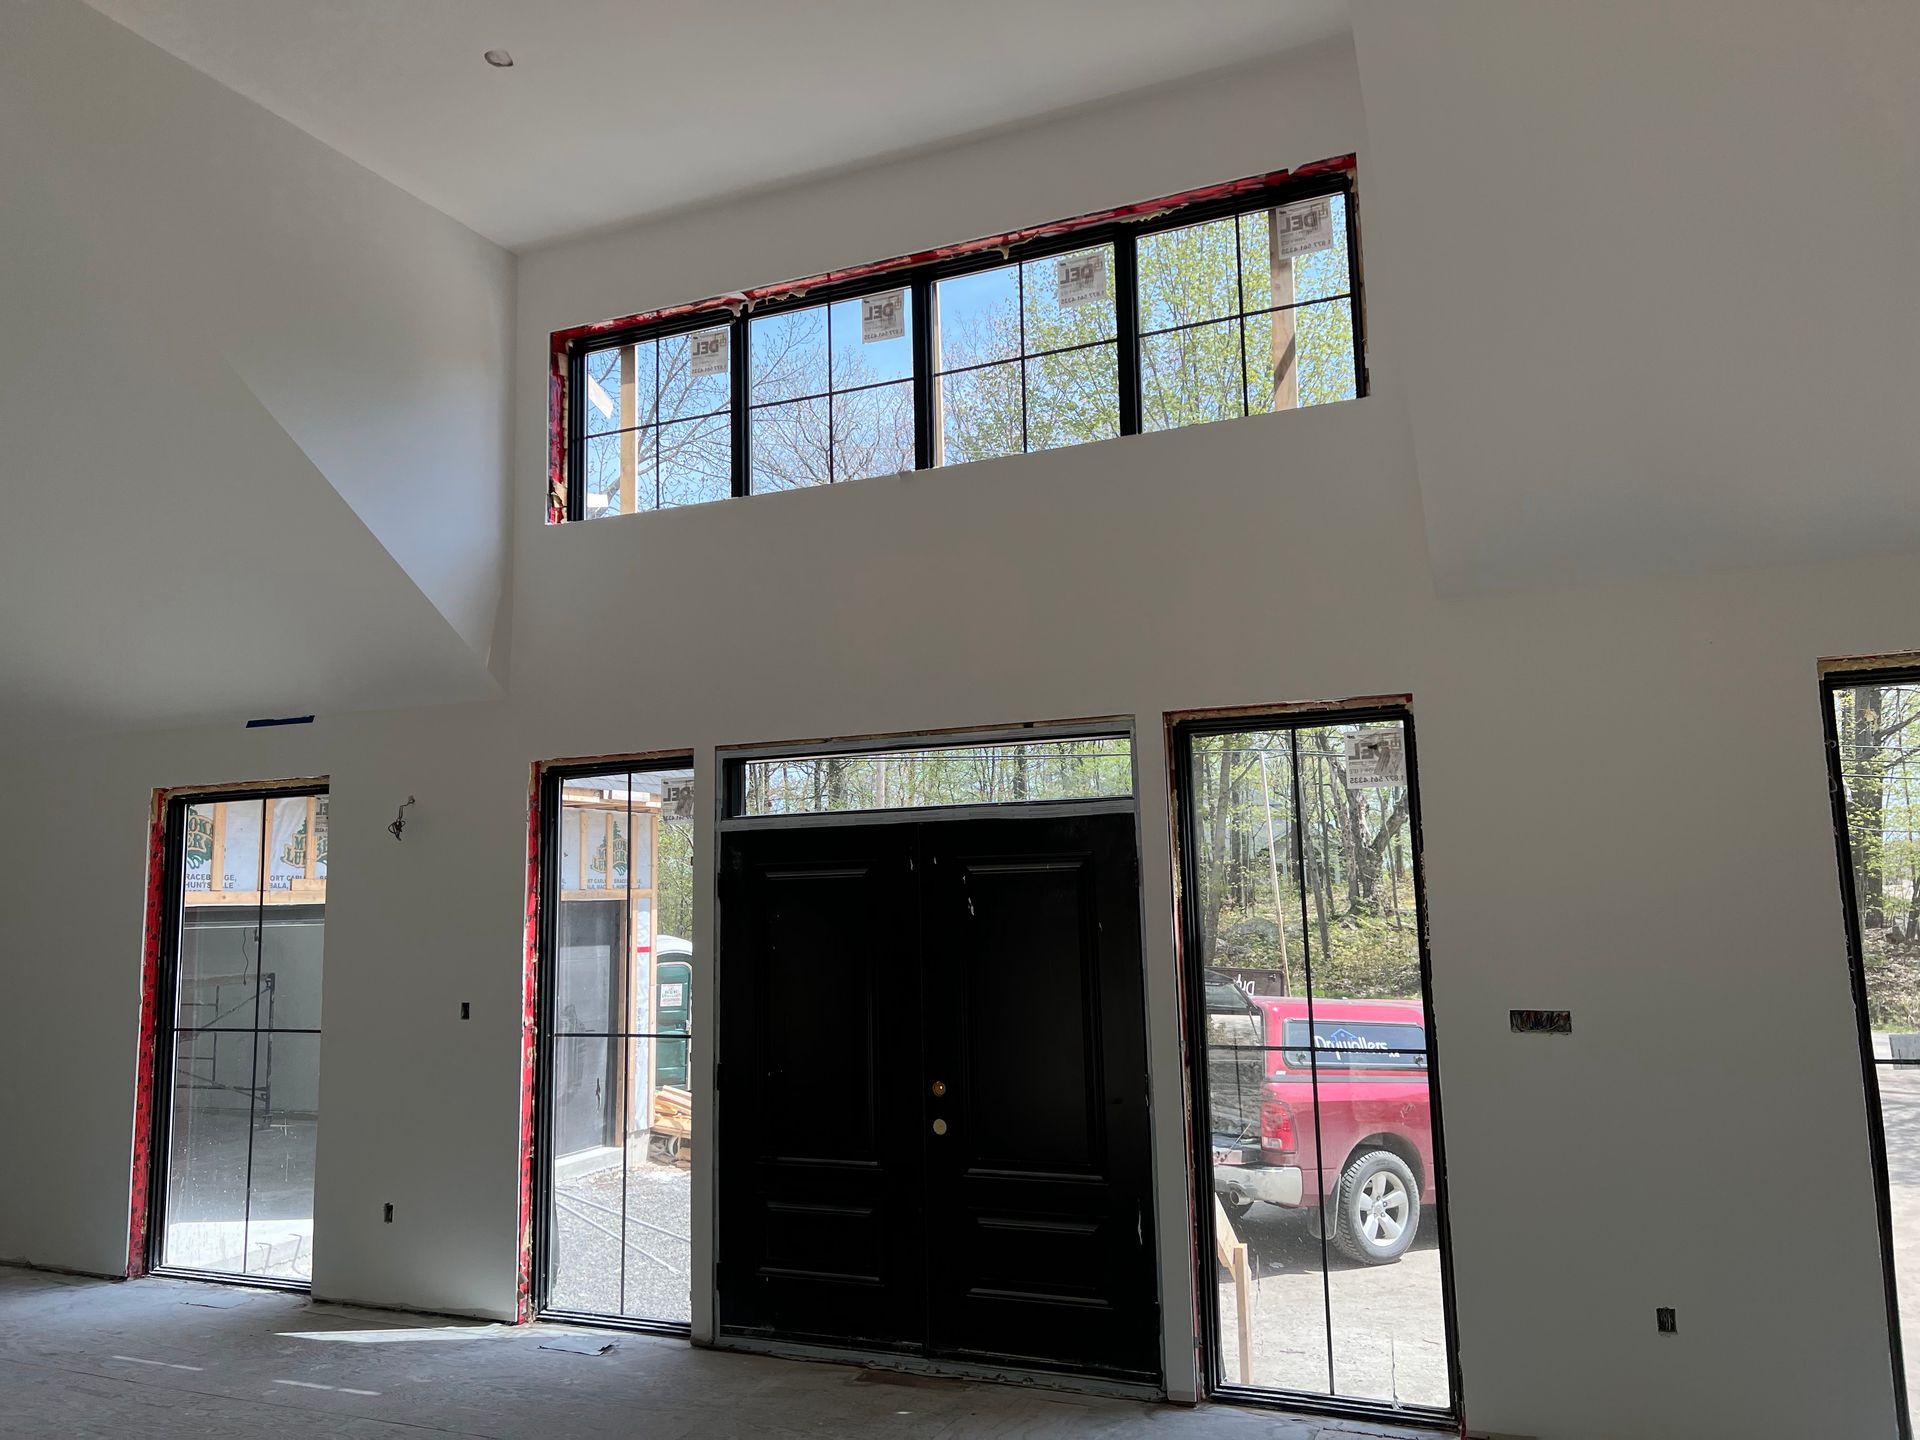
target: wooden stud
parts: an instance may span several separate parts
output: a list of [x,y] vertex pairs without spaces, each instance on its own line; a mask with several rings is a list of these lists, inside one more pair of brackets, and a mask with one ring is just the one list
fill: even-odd
[[[1297,408],[1299,403],[1295,311],[1276,308],[1272,314],[1271,365],[1272,407],[1275,411]],[[1268,212],[1269,260],[1272,290],[1270,304],[1275,307],[1292,306],[1295,297],[1294,262],[1281,254],[1282,231],[1277,210]]]

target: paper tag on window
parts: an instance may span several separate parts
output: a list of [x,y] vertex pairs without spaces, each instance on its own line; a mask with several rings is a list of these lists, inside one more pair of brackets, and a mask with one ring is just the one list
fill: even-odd
[[1332,219],[1331,198],[1325,196],[1276,209],[1273,218],[1279,241],[1280,258],[1295,258],[1334,247],[1335,241]]
[[612,418],[614,408],[612,398],[598,380],[589,374],[587,378],[587,393],[589,401],[604,418]]
[[725,326],[695,333],[690,336],[691,354],[690,372],[694,377],[726,375],[729,369],[729,333]]
[[1350,787],[1394,787],[1406,784],[1404,736],[1399,728],[1349,732],[1344,738],[1347,767],[1347,782]]
[[1056,299],[1059,306],[1071,308],[1086,303],[1106,300],[1108,296],[1105,250],[1096,250],[1074,255],[1058,257],[1055,261]]
[[872,343],[905,337],[906,329],[906,293],[904,289],[896,289],[867,296],[862,299],[862,343]]

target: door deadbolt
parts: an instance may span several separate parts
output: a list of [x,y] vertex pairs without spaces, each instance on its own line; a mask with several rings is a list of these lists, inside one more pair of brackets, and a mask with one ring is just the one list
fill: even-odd
[[931,1086],[931,1093],[936,1097],[943,1097],[947,1092],[947,1087],[944,1081],[940,1080],[935,1080]]
[[939,1135],[944,1135],[947,1131],[947,1124],[944,1118],[936,1118],[932,1123],[932,1129],[934,1134]]

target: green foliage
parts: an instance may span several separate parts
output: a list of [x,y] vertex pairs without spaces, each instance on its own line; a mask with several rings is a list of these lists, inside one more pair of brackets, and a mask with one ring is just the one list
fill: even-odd
[[691,820],[663,819],[659,822],[656,885],[656,924],[658,932],[690,940],[693,932],[692,902],[693,882],[693,825]]
[[[1295,971],[1288,993],[1305,994],[1303,956],[1311,963],[1312,995],[1331,998],[1419,998],[1422,992],[1417,953],[1410,925],[1396,926],[1390,917],[1346,914],[1333,919],[1328,932],[1331,943],[1325,952],[1303,945],[1298,920],[1288,925],[1288,944]],[[1219,940],[1211,964],[1238,969],[1278,969],[1279,952],[1271,913],[1222,911],[1219,924]]]
[[1856,901],[1872,1028],[1897,1032],[1920,1032],[1920,685],[1862,686],[1836,692],[1834,699]]
[[817,757],[749,763],[745,775],[748,814],[808,813],[829,810],[878,809],[1095,798],[1129,794],[1132,790],[1131,749],[1123,739],[1088,739]]
[[[1349,288],[1344,249],[1324,251],[1296,260],[1277,259],[1268,252],[1269,214],[1255,213],[1143,236],[1138,243],[1137,284],[1140,308],[1142,424],[1149,431],[1199,424],[1275,409],[1277,372],[1296,366],[1299,405],[1317,405],[1356,394],[1351,305],[1342,296]],[[942,331],[942,369],[942,411],[946,461],[953,464],[1106,438],[1118,434],[1118,364],[1111,304],[1058,305],[1051,260],[1028,262],[1021,268],[1023,304],[1008,299],[999,308]],[[1335,228],[1344,228],[1344,201],[1335,202]]]
[[1411,998],[1420,995],[1418,932],[1408,820],[1410,799],[1404,786],[1356,783],[1350,771],[1350,745],[1355,735],[1380,727],[1348,725],[1196,737],[1186,786],[1193,812],[1194,862],[1202,954],[1212,968],[1276,970],[1281,993],[1313,994],[1349,998]]

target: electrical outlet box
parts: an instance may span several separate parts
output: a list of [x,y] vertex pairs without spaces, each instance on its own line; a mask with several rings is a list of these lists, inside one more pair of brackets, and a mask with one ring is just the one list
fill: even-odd
[[389,1202],[384,1205],[383,1210],[383,1218],[385,1223],[393,1224],[394,1216],[394,1208],[393,1204]]
[[1571,1011],[1552,1010],[1512,1009],[1510,1013],[1510,1029],[1517,1034],[1540,1034],[1571,1035]]
[[1657,1307],[1656,1312],[1656,1320],[1658,1332],[1662,1334],[1671,1334],[1676,1333],[1677,1329],[1675,1308],[1669,1307]]

